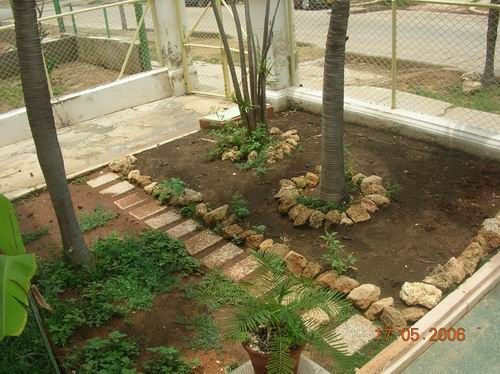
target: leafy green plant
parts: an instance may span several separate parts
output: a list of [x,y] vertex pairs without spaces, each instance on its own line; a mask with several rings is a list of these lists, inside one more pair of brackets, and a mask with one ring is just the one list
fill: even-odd
[[154,188],[153,196],[163,204],[168,203],[173,197],[177,197],[181,196],[187,186],[185,182],[177,178],[170,178],[170,179],[162,181]]
[[248,203],[239,192],[238,192],[234,194],[230,203],[230,207],[235,216],[240,220],[244,219],[248,216],[250,212],[248,207]]
[[327,253],[322,257],[331,264],[332,270],[339,274],[343,274],[347,272],[348,268],[356,263],[356,258],[351,254],[345,256],[343,252],[344,247],[341,241],[337,237],[337,232],[330,232],[325,231],[325,235],[320,237],[320,239],[324,240],[327,251]]
[[252,230],[258,233],[259,234],[264,234],[267,230],[268,229],[267,226],[263,225],[254,225],[256,226],[252,226]]
[[302,195],[297,198],[297,202],[315,210],[318,210],[326,214],[327,213],[332,210],[346,211],[347,207],[347,203],[345,202],[338,203],[334,202],[330,202],[324,201],[316,197],[310,196],[306,196]]
[[89,179],[89,177],[87,176],[80,176],[78,177],[77,177],[72,180],[71,181],[72,184],[77,185],[82,185],[86,183]]
[[172,347],[159,346],[161,347],[148,348],[145,350],[151,353],[151,358],[145,361],[143,365],[145,372],[149,374],[188,374],[192,372],[193,368],[197,366],[194,362],[188,363],[177,349]]
[[188,299],[195,300],[199,303],[207,306],[211,310],[215,310],[225,306],[232,306],[240,303],[249,296],[248,295],[247,291],[238,284],[224,276],[220,270],[212,270],[203,277],[201,281],[187,286],[185,290],[185,294]]
[[42,237],[48,235],[49,232],[48,227],[44,227],[25,233],[22,234],[22,240],[24,245],[27,245],[35,241],[36,241]]
[[196,216],[196,205],[195,203],[191,203],[185,206],[180,209],[181,214],[186,217],[192,218]]
[[[61,259],[43,262],[37,277],[37,282],[55,311],[47,320],[47,325],[56,344],[64,345],[76,328],[83,326],[100,326],[115,316],[123,316],[132,310],[147,309],[152,305],[155,295],[169,291],[175,285],[178,276],[191,273],[198,269],[198,262],[188,255],[182,242],[171,238],[164,232],[151,230],[143,232],[138,236],[130,236],[120,237],[113,235],[94,243],[93,250],[96,256],[96,267],[90,272],[73,273],[70,267]],[[66,294],[72,297],[62,296]]]
[[198,350],[220,349],[222,347],[219,330],[215,324],[213,317],[210,315],[204,314],[192,319],[181,317],[177,317],[177,322],[185,326],[190,333],[190,335],[184,339],[191,350]]
[[132,359],[139,355],[139,350],[138,345],[124,334],[118,331],[114,331],[109,334],[107,338],[96,338],[88,340],[84,346],[75,350],[65,361],[64,365],[69,370],[78,370],[78,373],[86,374],[103,373],[136,373]]
[[387,197],[391,200],[397,200],[399,196],[401,188],[399,184],[394,184],[392,183],[388,185],[386,189],[387,193]]
[[99,205],[97,205],[93,212],[88,213],[86,212],[81,213],[79,217],[80,228],[84,233],[106,225],[106,224],[117,216],[114,212],[110,211]]
[[329,354],[339,366],[346,360],[344,343],[340,343],[331,323],[323,324],[316,319],[309,317],[306,313],[312,310],[322,310],[329,318],[330,322],[334,321],[347,305],[342,295],[329,289],[320,287],[288,272],[284,261],[277,255],[269,252],[261,253],[253,251],[252,255],[261,263],[260,274],[252,285],[252,294],[240,304],[234,307],[228,324],[229,328],[226,338],[243,343],[250,349],[264,353],[269,354],[267,369],[270,374],[285,374],[292,373],[295,364],[289,352],[308,343],[324,354]]

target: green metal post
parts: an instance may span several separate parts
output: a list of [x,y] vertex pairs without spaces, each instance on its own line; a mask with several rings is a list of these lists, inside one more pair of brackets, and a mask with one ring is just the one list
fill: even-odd
[[397,0],[391,0],[392,16],[392,40],[391,73],[391,109],[396,109],[397,103]]
[[[76,35],[78,34],[77,29],[75,17],[72,13],[71,17],[73,29],[74,34]],[[69,4],[69,8],[71,12],[73,11],[73,7],[71,3]]]
[[105,24],[106,32],[108,38],[112,37],[111,36],[111,32],[110,31],[108,18],[107,9],[105,8],[103,8],[103,12]]
[[[61,9],[60,0],[53,0],[54,9],[56,14],[60,14],[62,13]],[[62,17],[57,19],[58,24],[60,32],[63,33],[65,32],[65,27],[63,18]]]
[[137,23],[137,27],[140,27],[139,32],[139,54],[142,66],[142,71],[148,71],[152,69],[150,53],[148,45],[146,29],[145,22],[140,26],[140,21],[142,17],[143,12],[142,3],[134,3],[134,7]]

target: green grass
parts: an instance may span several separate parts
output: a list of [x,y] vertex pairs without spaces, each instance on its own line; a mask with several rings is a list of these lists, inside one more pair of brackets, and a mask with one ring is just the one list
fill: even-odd
[[42,237],[48,235],[49,231],[48,227],[43,227],[33,231],[27,232],[22,234],[22,240],[25,246],[31,243],[36,241]]
[[231,306],[239,304],[242,299],[249,296],[248,295],[247,291],[238,284],[225,277],[220,270],[213,270],[206,274],[200,282],[187,286],[185,291],[185,296],[189,299],[197,301],[199,304],[207,306],[211,310],[215,310],[227,306]]
[[463,93],[461,84],[453,84],[455,85],[446,86],[438,90],[431,90],[418,86],[414,86],[410,87],[409,92],[422,96],[446,102],[458,107],[473,109],[486,112],[496,113],[500,113],[500,84],[496,84],[484,87],[482,90],[473,94],[469,95]]
[[105,226],[106,224],[117,216],[116,213],[106,209],[99,205],[97,205],[93,212],[88,213],[84,211],[79,217],[79,221],[81,230],[85,233],[99,227]]
[[24,99],[23,92],[20,80],[9,84],[10,83],[0,85],[0,101],[12,109],[17,108],[24,106]]
[[42,293],[55,311],[47,320],[47,326],[54,342],[59,345],[64,345],[76,329],[85,326],[101,326],[115,316],[123,317],[133,310],[146,310],[150,308],[156,295],[170,291],[177,281],[178,277],[194,272],[198,267],[198,262],[187,254],[183,243],[160,231],[144,231],[141,235],[120,237],[113,235],[94,243],[92,249],[96,257],[96,267],[90,272],[76,272],[61,259],[41,263],[35,281],[39,286]]
[[190,349],[198,351],[199,350],[221,349],[222,348],[220,332],[214,321],[213,316],[205,314],[193,319],[189,319],[179,316],[178,315],[177,322],[185,326],[189,333],[189,336],[185,337],[185,341]]

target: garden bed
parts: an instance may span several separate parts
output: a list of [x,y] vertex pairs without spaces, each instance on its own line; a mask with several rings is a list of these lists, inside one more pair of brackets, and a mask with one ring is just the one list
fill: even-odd
[[[349,157],[355,172],[380,175],[388,183],[399,186],[399,193],[388,208],[381,209],[370,221],[350,227],[335,227],[348,253],[352,253],[358,260],[350,274],[362,283],[372,283],[382,287],[382,295],[397,297],[402,283],[422,280],[436,264],[444,263],[452,256],[458,256],[475,234],[484,219],[495,215],[500,205],[500,197],[495,190],[500,183],[500,164],[404,137],[396,133],[388,133],[348,124],[346,131]],[[228,203],[237,191],[248,201],[250,226],[263,225],[267,227],[266,237],[288,239],[290,247],[309,258],[325,264],[321,257],[325,254],[320,237],[323,231],[307,228],[294,228],[287,217],[279,214],[274,196],[282,179],[287,179],[313,171],[320,162],[321,117],[299,112],[287,112],[276,117],[270,124],[283,130],[298,129],[301,140],[298,148],[292,155],[272,165],[272,170],[258,178],[253,171],[241,171],[230,161],[211,161],[208,155],[214,144],[209,133],[202,131],[138,155],[137,168],[157,181],[175,177],[185,181],[190,187],[202,192],[206,201],[215,207]]]

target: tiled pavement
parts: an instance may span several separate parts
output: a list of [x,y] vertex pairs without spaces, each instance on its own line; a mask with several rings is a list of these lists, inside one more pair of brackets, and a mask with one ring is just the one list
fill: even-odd
[[[105,173],[91,180],[86,183],[91,187],[98,190],[101,195],[111,195],[117,199],[113,202],[117,207],[153,229],[163,230],[170,235],[183,241],[189,253],[199,259],[207,268],[219,268],[229,278],[235,281],[242,281],[258,268],[258,263],[241,248],[199,225],[194,220],[185,218],[174,208],[161,205],[150,196],[146,195],[142,190],[125,181],[121,181],[118,175],[113,173]],[[370,321],[360,315],[355,315],[335,329],[346,345],[349,354],[355,353],[374,339],[376,326]]]

